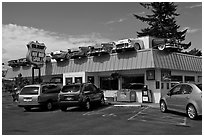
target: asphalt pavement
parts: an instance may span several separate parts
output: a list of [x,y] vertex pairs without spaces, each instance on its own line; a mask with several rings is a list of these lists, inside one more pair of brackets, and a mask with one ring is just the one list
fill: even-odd
[[2,94],[2,134],[5,135],[202,135],[202,118],[198,120],[191,120],[184,114],[172,112],[168,113],[161,113],[159,109],[159,105],[152,103],[139,103],[131,102],[133,103],[123,102],[109,102],[103,106],[94,105],[90,111],[86,111],[81,109],[77,107],[72,107],[68,108],[66,112],[63,112],[57,108],[52,111],[47,111],[36,108],[29,111],[25,111],[24,109],[17,106],[17,102],[12,102],[12,98],[7,94]]

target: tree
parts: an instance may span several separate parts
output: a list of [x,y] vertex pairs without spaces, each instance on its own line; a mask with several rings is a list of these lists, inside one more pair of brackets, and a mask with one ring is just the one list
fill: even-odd
[[198,49],[195,48],[187,52],[184,53],[197,56],[202,56],[202,51]]
[[145,22],[150,26],[141,30],[141,32],[137,32],[138,36],[137,34],[138,37],[145,36],[151,36],[159,38],[169,38],[176,39],[179,44],[185,49],[189,48],[191,44],[190,41],[188,44],[180,43],[185,40],[186,33],[188,29],[186,29],[181,31],[177,30],[181,27],[180,26],[176,24],[175,16],[176,17],[180,15],[181,14],[176,13],[177,7],[173,2],[154,2],[150,3],[140,3],[140,5],[147,9],[152,11],[154,13],[150,15],[146,15],[146,17],[138,16],[140,15],[133,14],[136,18],[137,19],[142,20],[140,21]]

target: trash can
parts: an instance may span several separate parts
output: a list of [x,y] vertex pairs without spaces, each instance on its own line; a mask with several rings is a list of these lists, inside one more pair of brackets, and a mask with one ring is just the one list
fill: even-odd
[[118,91],[117,94],[117,101],[121,101],[122,103],[122,101],[127,102],[135,102],[136,100],[136,92],[132,90],[120,90],[122,91]]
[[145,103],[152,103],[152,94],[151,90],[145,89],[143,90],[142,91],[142,102]]

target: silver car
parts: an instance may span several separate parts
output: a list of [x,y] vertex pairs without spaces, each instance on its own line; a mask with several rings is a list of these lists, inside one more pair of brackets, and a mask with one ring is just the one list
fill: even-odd
[[58,95],[61,89],[61,88],[59,85],[55,84],[38,84],[34,85],[28,85],[22,88],[19,95],[18,106],[20,107],[24,107],[24,109],[28,111],[32,109],[30,108],[37,107],[42,107],[48,110],[52,110],[53,109],[53,105],[57,105],[58,101]]
[[169,91],[167,93],[165,96],[161,97],[160,102],[160,108],[161,112],[167,112],[167,110],[171,110],[180,112],[184,113],[183,112],[187,114],[190,119],[195,119],[200,115],[202,115],[202,84],[198,84],[186,83],[181,83],[183,84],[178,84],[175,86]]

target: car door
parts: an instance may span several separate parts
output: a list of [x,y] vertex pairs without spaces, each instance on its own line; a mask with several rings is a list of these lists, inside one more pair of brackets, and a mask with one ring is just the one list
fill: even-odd
[[91,84],[92,90],[93,88],[94,97],[94,101],[99,101],[101,98],[101,92],[95,85]]
[[94,99],[94,93],[92,87],[91,88],[90,84],[85,84],[83,90],[83,92],[87,99],[88,97],[90,100],[91,101],[95,100]]
[[177,98],[177,107],[178,105],[177,109],[182,112],[185,112],[186,110],[186,106],[190,98],[190,94],[192,91],[192,87],[190,85],[184,84],[181,86],[181,91],[178,97]]
[[178,109],[178,102],[179,100],[177,99],[181,97],[178,97],[182,95],[180,95],[181,89],[181,85],[178,85],[176,86],[172,89],[171,89],[167,95],[168,95],[166,99],[167,103],[168,110],[169,109]]

